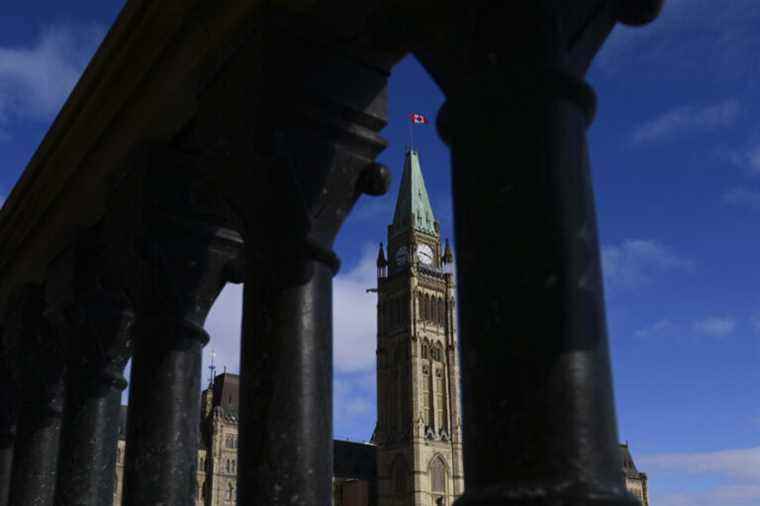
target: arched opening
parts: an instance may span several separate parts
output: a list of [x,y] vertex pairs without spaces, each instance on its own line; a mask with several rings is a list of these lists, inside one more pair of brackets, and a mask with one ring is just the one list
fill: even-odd
[[432,504],[436,506],[440,505],[444,506],[446,505],[447,483],[447,467],[443,457],[439,455],[432,459],[429,470],[431,496],[432,500]]

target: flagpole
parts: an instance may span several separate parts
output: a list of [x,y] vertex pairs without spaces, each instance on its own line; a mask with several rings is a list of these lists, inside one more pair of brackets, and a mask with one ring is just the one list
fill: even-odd
[[410,150],[413,150],[413,120],[410,118],[408,118],[409,122],[410,145]]

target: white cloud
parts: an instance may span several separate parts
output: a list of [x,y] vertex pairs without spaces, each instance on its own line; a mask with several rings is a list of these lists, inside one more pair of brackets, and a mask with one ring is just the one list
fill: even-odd
[[670,319],[664,319],[655,323],[650,326],[636,331],[634,335],[641,338],[650,337],[672,337],[677,331],[677,327]]
[[684,106],[673,109],[640,126],[633,132],[631,139],[634,144],[644,144],[672,138],[680,134],[701,131],[707,131],[732,126],[738,118],[740,113],[740,107],[738,101],[732,99],[715,104],[701,107],[689,106]]
[[755,210],[760,210],[760,191],[751,190],[741,187],[734,187],[723,194],[722,199],[724,203],[731,205],[745,207]]
[[755,482],[760,481],[760,446],[746,449],[735,449],[712,452],[692,453],[667,453],[641,456],[637,460],[638,468],[646,469],[649,474],[658,471],[671,471],[684,472],[690,474],[707,474],[731,478],[735,480]]
[[369,372],[357,373],[337,373],[333,385],[334,408],[333,412],[335,432],[335,437],[339,439],[367,440],[371,437],[376,418],[376,401],[375,370]]
[[667,247],[654,240],[632,239],[627,239],[618,245],[607,245],[602,248],[602,260],[606,287],[613,290],[618,289],[633,289],[651,283],[655,278],[665,272],[676,270],[692,270],[694,266],[693,261],[678,256]]
[[651,503],[660,506],[756,506],[760,501],[760,486],[749,484],[743,485],[728,485],[715,487],[701,492],[685,492],[668,494],[661,497],[653,493],[650,493]]
[[[641,469],[646,469],[650,479],[667,474],[672,477],[676,475],[701,475],[712,480],[720,479],[722,484],[696,491],[687,491],[658,495],[652,489],[652,503],[664,506],[756,506],[760,501],[760,487],[756,484],[760,478],[760,447],[753,448],[724,450],[712,452],[692,453],[674,453],[645,455],[638,458],[637,463]],[[692,481],[692,479],[686,478],[677,481]]]
[[760,174],[760,144],[751,143],[744,151],[734,154],[734,158],[733,161],[738,165],[748,168],[752,174]]
[[707,336],[714,337],[725,337],[731,334],[736,327],[737,322],[734,318],[726,316],[722,317],[712,316],[699,321],[695,322],[693,326],[694,330]]
[[78,24],[70,25],[56,25],[45,28],[31,46],[0,47],[0,137],[9,137],[10,127],[15,120],[49,120],[60,108],[69,94],[104,35],[106,31],[105,27],[95,23],[87,25]]
[[340,273],[335,277],[333,286],[334,330],[334,355],[336,370],[345,372],[354,371],[367,371],[374,368],[376,363],[376,315],[377,293],[366,293],[367,288],[377,288],[376,263],[377,245],[365,244],[358,264],[352,269],[344,274]]
[[750,322],[753,328],[756,332],[760,333],[760,312],[755,312],[750,318]]
[[760,17],[760,4],[755,0],[732,0],[728,2],[716,2],[712,0],[667,0],[659,18],[647,26],[634,28],[617,25],[597,57],[595,67],[608,75],[632,69],[641,76],[659,79],[682,79],[735,82],[750,82],[758,76],[760,68],[756,57],[760,49],[760,39],[754,36]]

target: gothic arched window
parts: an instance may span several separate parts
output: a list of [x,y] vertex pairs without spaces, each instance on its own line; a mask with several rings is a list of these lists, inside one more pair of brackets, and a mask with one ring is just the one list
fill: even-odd
[[426,320],[432,320],[432,300],[430,295],[426,295]]
[[230,481],[227,486],[227,490],[226,501],[233,501],[235,492],[234,489],[234,485],[232,481]]
[[445,504],[446,484],[446,466],[443,460],[439,455],[432,460],[430,468],[431,490],[435,504]]
[[422,350],[421,354],[423,359],[427,359],[429,355],[429,347],[427,341],[423,341],[422,346]]

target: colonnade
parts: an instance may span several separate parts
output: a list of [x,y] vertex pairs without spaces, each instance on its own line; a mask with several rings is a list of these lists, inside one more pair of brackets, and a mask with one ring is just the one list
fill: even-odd
[[[465,492],[456,505],[569,504],[634,505],[621,480],[593,196],[585,135],[595,111],[595,94],[582,77],[615,22],[642,24],[654,18],[662,5],[656,0],[592,0],[567,3],[533,2],[495,7],[487,2],[444,4],[373,2],[373,6],[259,6],[255,1],[234,35],[206,31],[207,42],[229,38],[179,81],[181,93],[151,87],[123,107],[151,107],[158,127],[149,135],[130,130],[130,147],[111,160],[104,149],[77,161],[81,177],[103,178],[101,204],[86,223],[74,223],[62,248],[47,252],[40,241],[12,242],[39,260],[30,279],[15,279],[11,260],[3,262],[0,355],[0,506],[111,505],[119,408],[126,361],[132,359],[123,505],[194,505],[202,348],[212,339],[202,326],[225,282],[243,283],[238,504],[326,505],[330,503],[332,471],[332,279],[341,265],[331,245],[360,195],[381,195],[389,189],[389,171],[374,160],[387,144],[378,134],[387,122],[387,80],[394,64],[410,51],[420,60],[447,97],[436,126],[451,150],[461,356]],[[22,194],[37,183],[25,181],[0,215],[0,237],[36,203]],[[175,35],[179,41],[205,22],[188,6]],[[112,38],[127,29],[144,0],[129,0]],[[42,180],[57,168],[36,161]],[[241,7],[216,6],[221,16]],[[178,55],[166,68],[182,67]]]

